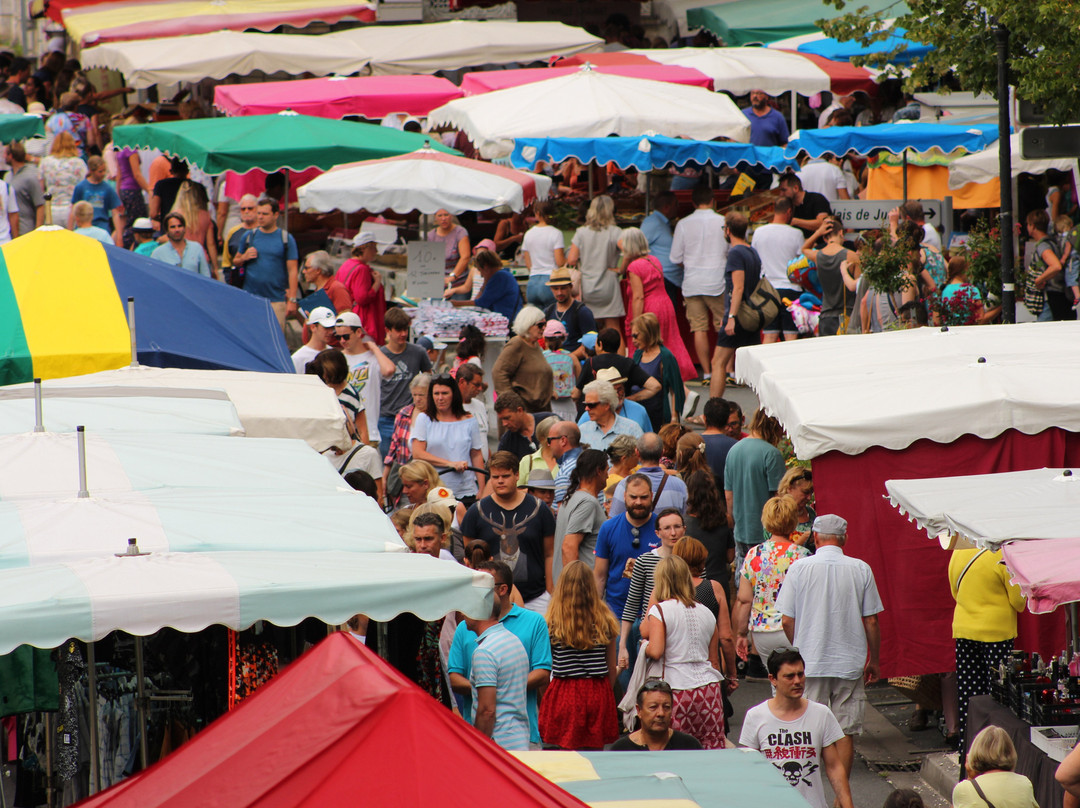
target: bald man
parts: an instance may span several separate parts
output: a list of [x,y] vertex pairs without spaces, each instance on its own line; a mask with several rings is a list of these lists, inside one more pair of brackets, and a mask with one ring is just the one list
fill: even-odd
[[246,234],[256,228],[256,217],[255,213],[257,197],[251,194],[244,194],[239,201],[239,212],[241,223],[228,231],[223,240],[224,246],[222,258],[222,267],[228,280],[232,275],[232,260],[239,252],[243,252],[242,244]]

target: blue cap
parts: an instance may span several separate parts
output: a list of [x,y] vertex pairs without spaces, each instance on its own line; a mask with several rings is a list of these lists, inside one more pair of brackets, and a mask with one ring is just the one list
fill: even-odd
[[579,343],[591,351],[595,351],[598,333],[593,330],[582,335]]
[[429,337],[425,336],[421,336],[416,340],[416,344],[425,350],[433,350],[434,345],[433,341]]

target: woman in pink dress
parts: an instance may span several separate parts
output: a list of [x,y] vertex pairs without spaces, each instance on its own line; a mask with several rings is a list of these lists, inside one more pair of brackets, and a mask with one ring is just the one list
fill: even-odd
[[619,245],[622,252],[620,267],[624,271],[623,294],[626,311],[625,332],[629,343],[631,332],[631,325],[635,318],[646,312],[653,312],[659,321],[662,342],[676,358],[683,378],[695,378],[696,370],[682,340],[672,302],[665,289],[661,265],[658,259],[649,255],[648,240],[639,228],[626,228],[620,234]]

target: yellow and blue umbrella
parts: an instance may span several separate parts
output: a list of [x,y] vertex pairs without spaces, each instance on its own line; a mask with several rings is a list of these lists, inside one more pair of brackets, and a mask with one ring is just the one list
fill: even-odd
[[39,379],[58,378],[123,367],[131,362],[131,342],[125,303],[134,297],[138,362],[149,366],[293,372],[285,340],[269,302],[244,291],[59,228],[42,228],[0,247],[0,385]]

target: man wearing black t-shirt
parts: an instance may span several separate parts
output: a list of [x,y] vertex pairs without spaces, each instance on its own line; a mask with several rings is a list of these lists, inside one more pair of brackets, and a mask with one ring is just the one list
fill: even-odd
[[702,746],[693,736],[671,729],[673,702],[672,689],[668,683],[659,679],[648,679],[638,692],[636,699],[636,709],[642,728],[620,738],[606,747],[606,751],[634,751],[701,750]]
[[800,178],[791,172],[780,177],[779,186],[780,193],[791,201],[793,208],[793,215],[791,224],[803,231],[804,235],[808,237],[816,231],[824,219],[832,213],[830,204],[824,196],[818,193],[805,191]]
[[729,369],[733,372],[735,352],[739,348],[758,344],[760,340],[759,331],[745,331],[732,314],[737,312],[743,301],[753,293],[759,282],[762,270],[762,262],[757,252],[746,241],[748,218],[743,214],[733,211],[726,216],[725,235],[730,245],[726,265],[726,287],[729,291],[730,306],[717,337],[717,348],[712,357],[712,376],[710,391],[710,398],[722,398],[726,385]]
[[596,380],[596,372],[604,368],[615,367],[619,372],[621,377],[627,380],[627,390],[633,390],[626,398],[640,403],[659,393],[661,389],[660,382],[647,373],[628,357],[618,354],[620,339],[619,332],[613,328],[605,328],[598,333],[596,344],[596,355],[582,362],[581,371],[572,397],[579,402],[582,398],[582,390],[587,383]]

